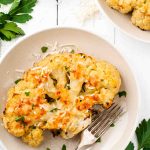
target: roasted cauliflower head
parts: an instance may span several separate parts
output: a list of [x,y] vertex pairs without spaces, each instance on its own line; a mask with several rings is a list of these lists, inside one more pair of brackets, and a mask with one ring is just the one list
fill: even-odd
[[137,3],[137,4],[132,14],[132,16],[131,20],[133,24],[140,28],[144,30],[150,30],[150,0],[138,0]]
[[59,131],[61,136],[66,139],[71,138],[80,132],[84,129],[89,125],[91,121],[92,109],[93,105],[98,104],[102,105],[105,109],[109,108],[112,104],[115,96],[118,92],[120,87],[121,82],[120,75],[118,71],[114,66],[109,63],[105,61],[98,61],[93,58],[82,53],[63,53],[57,54],[49,55],[37,63],[35,63],[33,67],[25,72],[21,80],[13,87],[9,89],[7,101],[5,110],[3,114],[3,118],[4,126],[8,131],[8,132],[17,137],[21,137],[23,141],[31,146],[38,146],[42,142],[43,138],[43,131],[46,130],[55,131]]
[[150,0],[106,0],[106,3],[112,8],[119,11],[120,12],[126,14],[124,13],[128,13],[132,12],[132,15],[131,20],[133,24],[143,30],[150,30]]
[[137,0],[106,0],[106,2],[110,7],[119,11],[120,12],[126,14],[124,13],[128,13],[132,11],[135,5],[136,1]]

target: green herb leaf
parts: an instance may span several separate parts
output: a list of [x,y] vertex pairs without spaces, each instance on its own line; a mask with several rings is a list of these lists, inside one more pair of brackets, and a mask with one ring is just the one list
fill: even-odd
[[138,150],[142,149],[143,148],[150,148],[150,119],[147,121],[144,119],[139,125],[136,130],[136,132],[138,143]]
[[28,128],[35,129],[36,129],[36,126],[35,125],[33,125]]
[[41,50],[43,53],[47,52],[48,48],[49,47],[43,46],[41,49]]
[[6,24],[5,25],[3,29],[9,31],[14,32],[16,34],[20,35],[24,35],[24,31],[20,28],[18,27],[16,23],[10,22]]
[[55,108],[49,111],[51,112],[55,112],[61,109]]
[[9,41],[19,36],[19,35],[23,35],[25,34],[23,30],[17,26],[17,24],[13,22],[22,23],[24,23],[30,20],[32,17],[32,16],[28,14],[31,13],[33,11],[33,7],[34,7],[37,1],[38,0],[0,0],[0,3],[5,4],[13,3],[12,4],[8,14],[6,14],[2,12],[0,12],[0,39]]
[[2,29],[0,29],[1,40],[2,39],[7,41],[11,41],[9,40],[16,38],[16,34],[13,33],[13,32]]
[[113,122],[110,126],[110,127],[114,127],[115,125]]
[[50,148],[46,148],[46,150],[50,150]]
[[12,4],[10,9],[9,12],[15,9],[19,6],[21,0],[14,0],[13,4]]
[[21,1],[17,3],[16,1],[14,2],[16,6],[17,7],[11,8],[11,10],[9,12],[10,15],[13,15],[25,13],[31,13],[33,11],[33,7],[34,7],[37,1],[38,0],[21,0]]
[[20,116],[16,118],[15,121],[17,122],[22,121],[23,123],[25,119],[24,116]]
[[52,78],[54,86],[58,85],[57,84],[57,80],[53,78]]
[[25,92],[26,97],[27,96],[31,95],[30,94],[29,90],[28,92]]
[[66,84],[65,87],[66,89],[70,90],[71,88],[70,89],[70,84]]
[[12,17],[12,21],[20,23],[24,23],[30,20],[31,18],[32,20],[32,16],[28,14],[23,14],[21,15],[16,15]]
[[101,142],[101,138],[98,138],[96,141],[96,143]]
[[65,70],[68,71],[69,71],[69,67],[65,66]]
[[0,0],[0,3],[6,5],[11,3],[15,0]]
[[64,144],[63,143],[62,150],[66,150],[66,145]]
[[32,106],[32,111],[34,109],[35,105],[33,103]]
[[70,54],[71,53],[74,54],[75,52],[75,50],[71,50]]
[[17,79],[15,82],[15,84],[17,84],[23,79]]
[[3,28],[0,28],[0,36],[3,40],[4,39],[8,41],[12,40],[12,39],[17,37],[19,35],[24,35],[24,31],[20,28],[17,26],[18,25],[12,22],[9,22],[5,24]]
[[7,20],[10,18],[9,15],[2,12],[0,12],[0,24],[5,24],[6,23],[6,19]]
[[119,97],[120,97],[124,96],[125,98],[127,94],[126,91],[122,91],[118,92]]
[[86,90],[86,86],[85,88],[86,83],[84,82],[82,85],[82,87],[81,92],[85,92]]
[[134,145],[131,141],[126,148],[125,150],[134,150]]

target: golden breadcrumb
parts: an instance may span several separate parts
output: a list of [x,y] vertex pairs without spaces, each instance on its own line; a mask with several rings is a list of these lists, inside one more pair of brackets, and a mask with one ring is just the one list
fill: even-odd
[[140,28],[144,30],[150,30],[150,0],[145,0],[143,4],[143,2],[138,2],[138,4],[132,14],[132,16],[131,20],[133,24]]
[[126,14],[124,13],[128,13],[132,11],[136,2],[136,0],[106,0],[107,4],[112,8],[118,10],[120,12]]

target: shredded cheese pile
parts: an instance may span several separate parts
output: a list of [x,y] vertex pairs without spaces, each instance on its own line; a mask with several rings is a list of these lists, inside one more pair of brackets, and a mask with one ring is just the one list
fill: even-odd
[[84,23],[85,22],[89,20],[97,18],[100,12],[98,7],[95,1],[93,0],[81,0],[80,3],[79,7],[77,7],[76,11],[77,17],[79,21]]

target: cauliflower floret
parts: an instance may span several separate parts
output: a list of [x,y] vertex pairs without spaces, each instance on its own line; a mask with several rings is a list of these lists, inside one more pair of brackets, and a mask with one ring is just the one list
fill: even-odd
[[37,128],[35,129],[30,129],[22,138],[23,141],[29,145],[33,147],[35,147],[39,146],[39,143],[40,145],[43,140],[43,133],[42,129]]
[[17,137],[19,137],[23,136],[25,132],[23,124],[19,124],[21,123],[19,122],[14,121],[14,117],[3,117],[4,126],[8,131],[8,132]]
[[138,1],[135,9],[132,14],[132,16],[131,20],[133,24],[144,30],[150,30],[150,0],[145,0],[144,2],[140,0],[141,1]]
[[128,13],[132,11],[136,2],[136,0],[106,0],[107,3],[110,7],[119,11],[122,13]]

